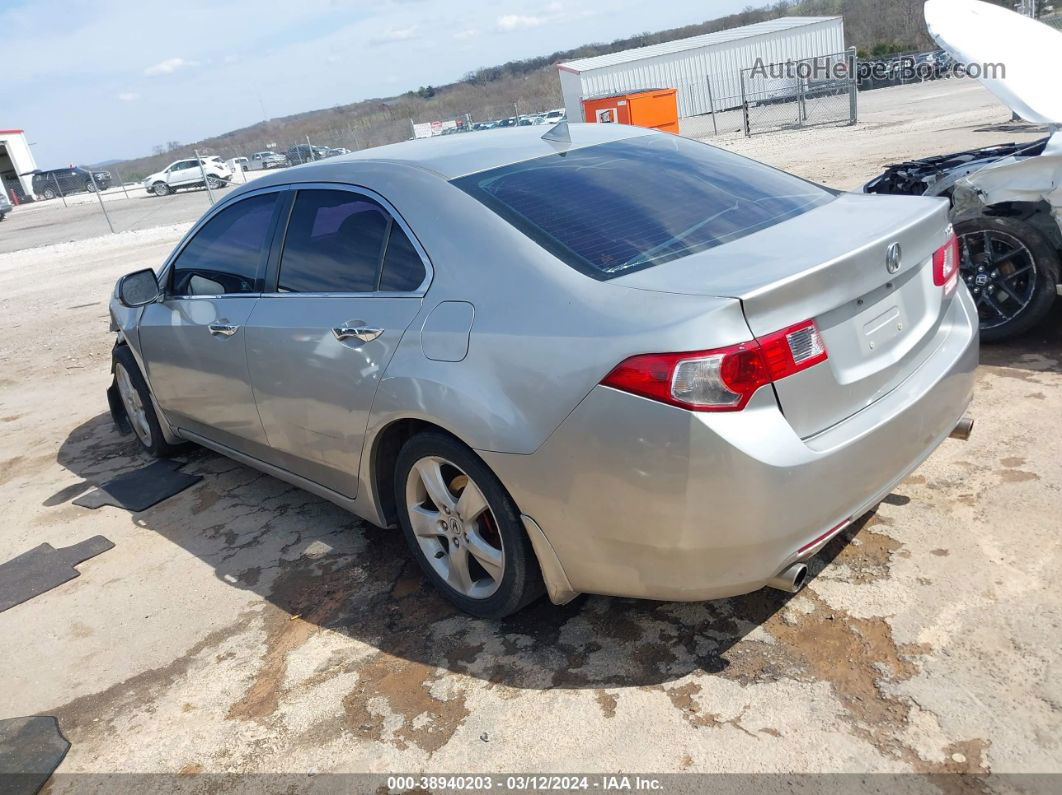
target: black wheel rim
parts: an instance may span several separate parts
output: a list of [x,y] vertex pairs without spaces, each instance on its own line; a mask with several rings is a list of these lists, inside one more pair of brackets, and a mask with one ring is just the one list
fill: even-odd
[[1034,257],[1026,245],[1016,237],[1005,232],[985,229],[965,233],[959,236],[961,274],[975,300],[981,329],[994,329],[1014,320],[1028,308],[1035,295],[1038,274]]

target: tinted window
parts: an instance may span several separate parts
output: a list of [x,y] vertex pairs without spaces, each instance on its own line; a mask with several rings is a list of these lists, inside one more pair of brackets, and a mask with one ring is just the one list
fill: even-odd
[[245,199],[219,213],[206,223],[181,252],[174,264],[172,290],[175,295],[206,295],[255,292],[258,270],[268,251],[272,217],[278,193],[269,193]]
[[377,275],[390,218],[382,207],[370,199],[348,191],[310,190],[298,193],[289,221],[280,268],[278,290],[288,292],[372,292],[375,288]]
[[650,135],[551,155],[460,178],[453,183],[475,197],[568,264],[596,278],[607,279],[718,246],[792,218],[831,200],[834,194],[821,187],[759,163],[716,148],[676,136]]
[[416,290],[424,280],[426,273],[422,260],[406,234],[398,224],[392,224],[391,231],[384,259],[380,285],[380,290],[407,292]]

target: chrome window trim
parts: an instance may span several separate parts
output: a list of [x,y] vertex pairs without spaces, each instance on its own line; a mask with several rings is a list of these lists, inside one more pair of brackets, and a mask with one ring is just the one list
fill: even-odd
[[164,298],[164,302],[209,299],[215,300],[220,299],[255,298],[261,298],[264,293],[254,292],[247,293],[208,294],[201,295],[169,296]]
[[[379,297],[408,298],[420,298],[425,295],[434,278],[434,267],[425,249],[409,225],[393,205],[384,197],[371,189],[351,183],[325,182],[308,182],[290,183],[285,186],[292,190],[341,190],[364,196],[380,204],[405,233],[420,258],[425,270],[425,276],[421,283],[415,290],[402,292],[385,290],[362,292],[280,292],[276,290],[260,294],[264,298],[312,297],[374,298]],[[279,264],[282,268],[283,249]]]

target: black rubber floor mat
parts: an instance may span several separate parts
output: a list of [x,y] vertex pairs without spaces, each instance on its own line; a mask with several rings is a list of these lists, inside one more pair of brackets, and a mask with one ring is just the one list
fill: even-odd
[[169,460],[160,460],[140,469],[120,475],[102,484],[92,491],[74,500],[74,504],[88,508],[96,508],[106,505],[123,508],[132,512],[142,511],[180,492],[201,480],[203,476],[190,474],[179,471],[184,462]]
[[74,545],[57,549],[46,543],[0,565],[0,613],[81,575],[74,566],[114,547],[114,543],[102,536],[95,536]]
[[5,795],[33,795],[41,789],[64,758],[71,745],[61,733],[56,718],[49,716],[35,716],[0,720],[0,794]]

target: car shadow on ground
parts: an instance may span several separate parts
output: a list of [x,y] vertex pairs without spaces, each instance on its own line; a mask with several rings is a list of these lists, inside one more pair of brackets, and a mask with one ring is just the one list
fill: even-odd
[[[433,590],[411,558],[400,531],[375,527],[308,493],[201,448],[188,449],[184,471],[203,474],[204,480],[182,493],[129,518],[134,524],[163,538],[212,566],[217,577],[233,587],[252,591],[277,608],[275,622],[282,629],[292,616],[346,636],[393,656],[515,688],[575,688],[662,684],[696,671],[723,673],[734,663],[734,646],[784,608],[791,595],[767,589],[738,598],[687,604],[585,596],[559,608],[543,598],[501,622],[479,621],[456,611]],[[114,475],[149,463],[130,436],[120,436],[106,413],[76,427],[61,446],[57,462],[84,479],[80,484],[64,488],[45,501],[46,507],[63,504]],[[867,515],[826,547],[810,564],[812,578],[842,552],[872,515]],[[742,663],[762,671],[767,662]]]
[[1044,320],[1027,333],[1016,338],[997,343],[981,343],[980,360],[982,365],[1014,368],[1039,372],[1062,372],[1062,300],[1056,300],[1052,310]]

